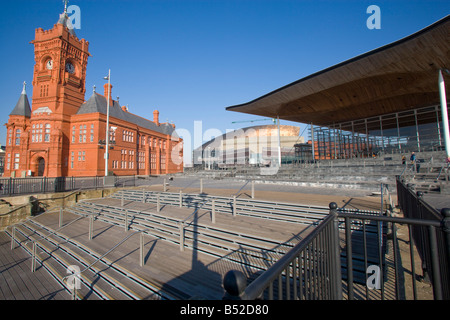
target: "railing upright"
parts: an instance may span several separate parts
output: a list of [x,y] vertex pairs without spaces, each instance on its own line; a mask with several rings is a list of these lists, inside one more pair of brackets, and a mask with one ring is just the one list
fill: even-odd
[[[105,257],[130,238],[136,234],[140,233],[140,241],[139,239],[140,247],[139,251],[140,253],[140,264],[141,268],[145,263],[144,254],[144,231],[135,231],[125,237],[117,243],[105,253],[101,256],[99,257],[93,262],[75,275],[69,275],[62,278],[62,282],[68,284],[65,282],[68,277],[73,278],[75,277],[73,276],[80,277],[82,273],[88,270]],[[75,299],[76,295],[76,287],[74,287],[72,293],[73,298]]]
[[[330,207],[330,214],[304,239],[282,257],[274,264],[246,287],[246,279],[242,272],[234,270],[230,271],[225,275],[223,284],[226,291],[223,300],[252,300],[264,297],[264,293],[267,289],[267,296],[270,300],[274,299],[274,292],[277,291],[278,299],[318,299],[326,296],[330,299],[342,299],[342,291],[339,240],[336,204],[332,203]],[[300,289],[296,290],[298,282]]]
[[333,268],[334,265],[334,270],[331,270],[331,274],[335,274],[334,281],[331,282],[332,286],[332,292],[331,290],[332,299],[338,300],[342,300],[342,280],[341,282],[342,275],[340,246],[339,227],[339,223],[337,210],[338,206],[335,202],[331,202],[329,208],[330,206],[330,214],[333,218],[333,224],[331,234],[330,244],[330,248],[332,248],[332,254],[330,257],[330,263]]

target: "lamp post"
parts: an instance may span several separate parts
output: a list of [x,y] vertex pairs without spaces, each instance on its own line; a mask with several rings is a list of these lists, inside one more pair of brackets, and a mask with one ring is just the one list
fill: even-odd
[[107,102],[107,110],[106,129],[106,142],[104,158],[105,158],[105,176],[108,176],[108,171],[109,151],[109,115],[110,95],[110,70],[109,68],[108,76],[104,77],[105,80],[108,80],[108,85]]

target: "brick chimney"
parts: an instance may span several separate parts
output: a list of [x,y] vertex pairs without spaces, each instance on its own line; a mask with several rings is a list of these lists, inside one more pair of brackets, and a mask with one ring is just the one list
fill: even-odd
[[105,85],[104,83],[104,97],[107,98],[108,92],[108,86],[110,86],[109,93],[110,106],[112,106],[113,102],[112,101],[112,87],[114,87],[110,84],[106,83]]
[[153,113],[153,121],[158,127],[159,125],[159,111],[157,110],[156,109]]

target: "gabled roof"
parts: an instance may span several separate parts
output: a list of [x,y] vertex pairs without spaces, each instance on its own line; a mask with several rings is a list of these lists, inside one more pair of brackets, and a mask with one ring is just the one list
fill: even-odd
[[[164,134],[172,135],[173,133],[177,138],[174,127],[168,123],[161,123],[158,127],[154,122],[138,116],[131,113],[122,109],[118,102],[113,100],[113,104],[110,105],[110,109],[109,116],[115,118],[120,119],[134,124],[141,127]],[[96,113],[107,114],[107,101],[104,96],[94,92],[92,96],[89,99],[89,100],[82,104],[77,113],[78,114],[83,114]]]
[[31,115],[31,110],[28,98],[26,93],[25,86],[25,82],[24,85],[23,90],[19,99],[15,107],[10,114],[11,117],[11,115],[15,115],[24,116],[29,118]]

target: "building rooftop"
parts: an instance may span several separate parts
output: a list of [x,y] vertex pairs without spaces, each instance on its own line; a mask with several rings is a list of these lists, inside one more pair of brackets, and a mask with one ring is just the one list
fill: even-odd
[[28,98],[26,92],[26,84],[24,81],[23,89],[18,101],[15,107],[10,114],[11,115],[17,115],[21,116],[30,117],[31,115],[31,110]]
[[[176,134],[175,129],[171,124],[167,123],[161,123],[159,126],[154,122],[131,113],[122,109],[118,102],[112,99],[112,104],[110,107],[110,111],[109,115],[112,117],[136,124],[137,126],[141,127],[164,134],[169,135],[174,135],[178,137]],[[96,113],[107,114],[107,102],[106,98],[102,95],[94,92],[90,98],[86,102],[82,104],[77,113],[78,114],[83,114]]]
[[247,103],[226,108],[226,110],[274,118],[278,117],[284,120],[327,126],[331,124],[350,121],[439,104],[438,69],[450,69],[450,44],[449,40],[450,14],[435,23],[411,35],[392,43],[353,58],[303,78]]

